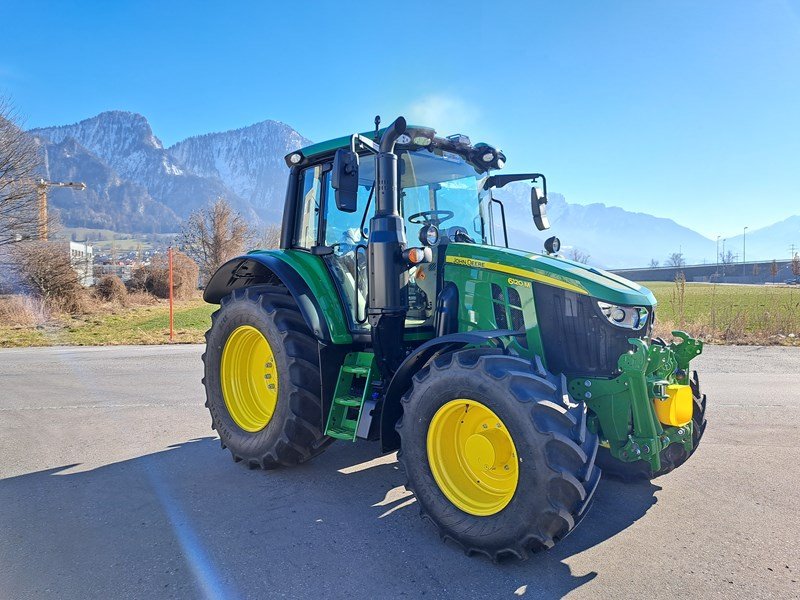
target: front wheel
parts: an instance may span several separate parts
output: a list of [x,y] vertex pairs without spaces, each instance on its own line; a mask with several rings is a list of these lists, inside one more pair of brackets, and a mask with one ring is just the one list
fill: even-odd
[[598,438],[586,428],[586,406],[570,402],[560,379],[536,370],[527,360],[484,349],[468,349],[441,356],[416,374],[411,388],[402,400],[404,415],[396,427],[401,437],[400,461],[408,476],[408,485],[420,504],[422,515],[434,524],[443,538],[457,542],[468,554],[482,553],[495,560],[508,556],[527,557],[528,552],[548,548],[569,533],[585,514],[601,473],[595,465]]

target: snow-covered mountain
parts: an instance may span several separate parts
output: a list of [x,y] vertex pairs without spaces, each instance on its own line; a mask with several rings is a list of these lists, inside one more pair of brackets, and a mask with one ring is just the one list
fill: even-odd
[[279,122],[268,120],[240,129],[191,137],[169,148],[170,155],[192,172],[200,176],[220,181],[251,206],[260,217],[268,221],[279,221],[282,212],[286,181],[286,166],[282,157],[296,149],[312,143],[289,126]]
[[746,251],[746,260],[756,260],[772,258],[789,259],[793,248],[795,253],[800,253],[800,215],[795,215],[766,227],[747,231],[745,241],[742,235],[731,237],[726,240],[726,248],[731,250],[742,258],[741,253]]
[[[282,214],[287,172],[283,159],[284,155],[311,142],[284,123],[268,120],[240,129],[191,137],[165,149],[144,115],[112,110],[72,125],[41,128],[30,131],[39,142],[44,159],[44,176],[56,180],[84,180],[89,188],[84,192],[53,188],[49,199],[67,226],[104,228],[128,232],[159,232],[178,231],[181,222],[193,210],[219,197],[225,197],[252,222],[278,223]],[[539,233],[531,223],[529,187],[521,183],[506,186],[494,194],[505,202],[511,246],[539,251],[546,236],[558,235],[567,253],[574,248],[591,256],[590,263],[608,267],[647,266],[652,259],[664,264],[669,255],[681,251],[687,263],[713,262],[715,254],[715,242],[671,220],[600,204],[575,204],[552,192],[548,206],[552,229]],[[747,232],[747,259],[767,259],[787,255],[790,243],[800,244],[800,215],[759,231]],[[733,237],[728,243],[731,248],[742,242]]]
[[493,192],[494,196],[504,202],[509,230],[509,246],[540,251],[545,238],[555,235],[560,238],[566,256],[574,249],[589,255],[591,263],[608,268],[646,266],[654,259],[663,265],[671,253],[682,253],[687,264],[700,263],[704,260],[713,261],[716,243],[698,233],[671,220],[598,203],[584,205],[567,202],[563,195],[550,192],[547,207],[551,228],[543,232],[538,232],[532,222],[530,202],[530,187],[523,183],[514,183]]
[[173,210],[153,199],[144,186],[123,177],[95,154],[88,150],[71,137],[65,137],[59,142],[51,142],[38,137],[43,160],[43,178],[54,181],[82,181],[87,183],[87,189],[83,191],[54,188],[49,193],[49,201],[52,208],[59,212],[60,219],[65,225],[70,226],[120,230],[121,225],[128,231],[155,233],[178,231],[181,220]]
[[196,175],[173,158],[154,134],[146,118],[138,114],[120,111],[109,111],[72,125],[33,129],[30,133],[36,137],[57,144],[72,139],[103,162],[123,179],[144,187],[151,197],[181,217],[185,217],[193,210],[218,197],[226,197],[241,210],[250,213],[250,208],[220,181]]

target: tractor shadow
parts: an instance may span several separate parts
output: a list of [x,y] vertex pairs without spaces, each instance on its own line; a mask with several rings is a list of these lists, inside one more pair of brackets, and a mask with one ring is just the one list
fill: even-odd
[[624,485],[611,481],[600,482],[594,506],[579,528],[551,551],[534,555],[528,562],[508,561],[497,565],[478,557],[468,558],[452,545],[443,544],[428,525],[420,521],[415,499],[403,486],[405,478],[393,456],[376,457],[372,445],[337,443],[315,460],[301,467],[268,472],[252,471],[234,464],[215,438],[201,438],[158,452],[88,470],[71,464],[0,480],[0,589],[6,597],[237,598],[291,597],[368,598],[407,596],[454,597],[560,597],[594,579],[596,571],[574,576],[566,559],[609,539],[640,519],[655,502],[656,485]]

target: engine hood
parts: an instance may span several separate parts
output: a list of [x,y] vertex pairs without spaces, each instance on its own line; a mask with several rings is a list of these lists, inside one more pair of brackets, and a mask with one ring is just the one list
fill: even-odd
[[512,277],[543,283],[593,297],[597,299],[611,304],[655,307],[656,299],[649,289],[609,272],[567,259],[544,255],[518,250],[471,244],[454,243],[448,245],[446,251],[446,263],[480,269],[487,269],[504,273]]

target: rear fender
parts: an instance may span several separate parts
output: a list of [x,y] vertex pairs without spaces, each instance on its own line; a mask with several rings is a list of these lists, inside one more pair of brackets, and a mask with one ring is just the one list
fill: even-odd
[[275,250],[254,252],[231,259],[219,268],[208,283],[204,292],[204,301],[218,305],[223,298],[237,289],[266,284],[279,284],[285,286],[295,300],[306,323],[317,339],[322,343],[345,344],[352,343],[352,337],[349,332],[336,289],[322,260],[314,255],[294,256],[296,251]]

